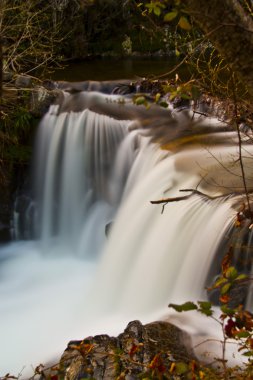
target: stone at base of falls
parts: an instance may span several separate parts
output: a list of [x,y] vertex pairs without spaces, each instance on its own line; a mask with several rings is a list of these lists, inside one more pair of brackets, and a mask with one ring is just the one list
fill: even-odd
[[189,336],[177,327],[167,322],[159,321],[143,325],[138,321],[133,321],[129,323],[124,332],[117,337],[110,337],[107,335],[100,335],[86,338],[82,341],[73,341],[69,343],[67,348],[61,358],[59,375],[62,380],[77,380],[83,378],[90,378],[98,380],[109,380],[119,378],[123,378],[127,380],[133,380],[148,371],[149,366],[157,355],[160,355],[163,367],[170,368],[172,361],[179,361],[187,362],[190,360],[195,359],[192,351],[187,344],[189,340]]
[[105,229],[105,233],[106,237],[109,237],[111,231],[112,225],[113,227],[113,222],[110,222],[106,224]]

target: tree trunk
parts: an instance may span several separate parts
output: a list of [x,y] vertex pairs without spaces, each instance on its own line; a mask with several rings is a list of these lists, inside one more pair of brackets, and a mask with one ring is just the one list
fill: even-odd
[[2,27],[3,23],[4,11],[3,11],[6,4],[6,1],[4,0],[0,0],[0,100],[2,99],[3,91],[3,34]]
[[200,27],[220,53],[221,53],[237,74],[247,88],[251,98],[253,99],[253,20],[243,9],[238,0],[185,0],[189,12]]
[[2,39],[0,35],[0,99],[2,98],[3,88],[3,52]]

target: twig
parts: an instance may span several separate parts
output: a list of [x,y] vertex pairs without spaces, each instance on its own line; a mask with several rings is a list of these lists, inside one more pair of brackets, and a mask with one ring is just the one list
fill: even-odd
[[166,204],[168,203],[180,201],[188,199],[193,195],[197,194],[198,195],[206,198],[210,200],[213,200],[224,197],[227,195],[210,196],[207,194],[203,193],[196,189],[181,189],[180,192],[191,192],[191,194],[185,196],[173,197],[162,199],[158,200],[150,201],[151,204]]
[[234,76],[232,74],[232,88],[234,100],[234,111],[236,128],[238,137],[239,151],[239,159],[242,175],[244,189],[248,208],[251,217],[251,221],[253,221],[253,217],[250,203],[248,190],[247,188],[246,177],[243,163],[242,148],[242,139],[240,131],[239,117],[238,110],[238,105],[236,93],[235,88]]

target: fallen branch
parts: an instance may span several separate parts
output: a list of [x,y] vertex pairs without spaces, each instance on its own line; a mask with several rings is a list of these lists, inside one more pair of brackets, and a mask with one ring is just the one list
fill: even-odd
[[185,200],[190,198],[191,196],[196,194],[209,200],[213,200],[227,196],[228,195],[221,195],[212,197],[207,194],[203,193],[198,190],[194,189],[181,189],[180,192],[191,192],[191,194],[184,196],[175,197],[162,199],[160,200],[150,201],[151,204],[166,204],[171,202],[175,202]]
[[211,200],[215,200],[215,199],[224,197],[227,195],[221,195],[213,197],[199,191],[200,190],[194,189],[181,189],[180,192],[191,192],[190,194],[183,196],[168,198],[162,199],[160,200],[150,201],[151,204],[163,204],[162,210],[161,213],[163,214],[165,206],[169,203],[181,201],[189,199],[191,196],[196,194],[206,199]]
[[159,200],[151,201],[149,202],[152,204],[166,204],[170,202],[175,202],[185,200],[191,197],[192,194],[188,195],[179,197],[167,198]]

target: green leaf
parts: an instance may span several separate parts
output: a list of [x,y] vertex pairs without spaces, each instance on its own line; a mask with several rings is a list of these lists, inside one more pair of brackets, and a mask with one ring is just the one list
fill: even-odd
[[163,85],[162,88],[165,93],[172,92],[175,90],[175,86],[169,85],[171,84],[165,84],[167,85]]
[[164,20],[165,22],[169,22],[176,18],[178,14],[178,10],[173,10],[173,11],[166,14],[165,13]]
[[179,375],[185,374],[185,373],[189,371],[189,368],[187,364],[183,362],[177,362],[176,365],[176,374]]
[[249,350],[251,351],[248,351],[244,353],[243,354],[243,355],[248,357],[253,356],[253,350]]
[[240,331],[233,334],[237,336],[235,337],[242,338],[248,338],[250,335],[251,334],[247,331]]
[[179,20],[178,25],[183,29],[188,31],[191,30],[191,26],[189,22],[185,16],[181,16]]
[[218,288],[219,287],[225,283],[227,283],[227,279],[223,277],[219,277],[221,278],[218,278],[215,282],[213,286],[214,288]]
[[135,97],[134,103],[137,105],[142,105],[146,103],[146,98],[144,96],[140,96],[136,98]]
[[168,103],[164,101],[163,101],[159,103],[160,106],[164,108],[168,108]]
[[159,2],[158,4],[160,8],[165,9],[166,7],[163,3]]
[[208,301],[198,301],[198,303],[202,309],[211,309],[212,305],[212,303]]
[[161,94],[159,93],[158,92],[155,96],[155,101],[156,103],[160,100]]
[[213,315],[213,310],[209,310],[202,309],[198,310],[202,313],[200,314],[203,314],[207,316],[208,316],[208,317]]
[[236,269],[237,268],[230,266],[232,267],[230,267],[227,269],[225,274],[226,278],[230,280],[230,281],[234,281],[238,275],[238,273]]
[[154,6],[155,5],[151,3],[147,3],[145,6],[150,9],[152,9]]
[[169,100],[172,101],[177,97],[177,93],[175,92],[174,92],[170,94]]
[[228,293],[230,289],[232,284],[230,283],[225,284],[221,289],[221,293],[220,291],[221,295],[224,295]]
[[182,99],[190,100],[192,98],[189,94],[183,93],[181,94],[180,95]]
[[175,304],[169,304],[169,307],[171,307],[177,311],[177,312],[181,312],[186,311],[196,310],[198,309],[197,305],[192,302],[188,301],[183,304],[179,305]]
[[213,313],[212,306],[211,302],[205,301],[198,301],[199,307],[200,307],[199,310],[201,313],[207,316],[211,316]]
[[175,54],[178,58],[179,57],[181,53],[180,52],[178,49],[175,49]]
[[233,316],[235,312],[235,310],[233,309],[228,308],[226,305],[222,305],[221,307],[221,311],[225,314],[229,316]]
[[154,6],[153,12],[154,10],[154,14],[157,16],[160,16],[161,12],[161,9],[160,8],[156,6],[155,8]]
[[248,279],[248,276],[245,274],[241,274],[236,277],[236,281],[238,281]]

